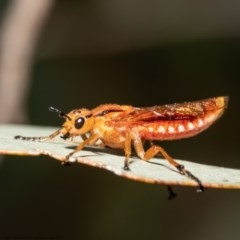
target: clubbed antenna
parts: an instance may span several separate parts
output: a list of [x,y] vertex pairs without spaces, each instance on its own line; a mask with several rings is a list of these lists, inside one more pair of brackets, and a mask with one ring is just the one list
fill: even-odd
[[58,113],[59,115],[59,117],[67,118],[68,120],[72,120],[69,116],[60,110],[51,106],[49,107],[49,111]]

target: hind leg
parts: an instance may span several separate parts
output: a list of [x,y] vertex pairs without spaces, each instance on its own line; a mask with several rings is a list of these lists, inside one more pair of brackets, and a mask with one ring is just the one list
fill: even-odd
[[146,152],[144,151],[143,144],[142,140],[138,134],[134,133],[129,133],[126,135],[124,151],[125,151],[125,157],[124,168],[125,170],[129,170],[129,160],[131,153],[131,148],[132,142],[137,154],[139,157],[140,158],[147,161],[149,160],[159,153],[161,153],[162,154],[164,158],[168,160],[170,164],[177,168],[180,172],[180,173],[184,174],[185,172],[184,166],[180,164],[177,163],[162,147],[155,145],[154,146],[152,142],[150,142],[151,146]]
[[176,168],[178,169],[181,174],[186,174],[186,171],[183,165],[176,162],[163,148],[157,145],[152,145],[144,154],[144,155],[142,159],[148,161],[159,153],[161,153],[164,158],[172,165]]
[[146,152],[144,151],[142,139],[136,134],[133,135],[134,137],[129,133],[126,137],[125,148],[125,156],[124,169],[129,170],[129,159],[131,152],[131,146],[132,142],[135,149],[137,154],[142,160],[149,161],[159,153],[161,153],[164,158],[172,165],[182,174],[183,174],[197,182],[199,186],[199,190],[201,193],[204,189],[204,188],[200,180],[190,172],[189,171],[185,169],[184,165],[178,163],[161,147],[150,142],[151,146],[150,147]]

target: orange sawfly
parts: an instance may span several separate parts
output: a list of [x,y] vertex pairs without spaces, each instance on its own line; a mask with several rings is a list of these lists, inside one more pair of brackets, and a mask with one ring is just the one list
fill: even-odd
[[[189,176],[200,184],[200,181],[181,165],[174,160],[162,147],[153,144],[152,142],[156,140],[175,140],[195,136],[209,127],[222,115],[227,106],[228,100],[228,96],[221,96],[219,97],[211,98],[198,101],[170,104],[150,107],[140,108],[129,105],[105,104],[99,106],[91,110],[84,108],[73,110],[67,114],[51,106],[48,110],[58,113],[65,121],[60,129],[48,136],[42,137],[32,137],[16,136],[15,139],[35,141],[41,141],[50,140],[59,135],[64,139],[74,138],[72,137],[80,136],[83,140],[73,151],[66,156],[63,163],[67,164],[72,156],[77,152],[81,150],[87,145],[93,145],[100,140],[106,146],[113,148],[118,148],[123,149],[125,154],[124,169],[129,171],[129,162],[133,147],[140,159],[148,161],[160,152],[181,174]],[[144,145],[146,141],[152,143],[150,147],[145,152]]]

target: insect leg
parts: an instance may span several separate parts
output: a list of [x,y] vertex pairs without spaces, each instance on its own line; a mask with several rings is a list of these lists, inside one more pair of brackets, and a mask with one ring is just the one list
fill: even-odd
[[64,165],[68,165],[69,161],[69,158],[74,154],[77,152],[82,150],[86,145],[90,144],[94,144],[99,138],[97,134],[92,134],[91,136],[84,141],[79,144],[72,152],[67,155],[62,163]]
[[148,161],[149,160],[159,153],[161,153],[162,154],[164,158],[168,160],[170,164],[177,168],[180,172],[181,174],[185,174],[185,170],[184,166],[176,162],[163,148],[157,145],[152,145],[145,153],[143,159],[144,160]]
[[185,169],[183,165],[179,164],[175,161],[174,161],[172,157],[168,155],[168,153],[161,147],[153,144],[153,143],[151,140],[150,143],[151,147],[145,152],[143,147],[143,143],[140,137],[136,133],[132,133],[134,136],[133,138],[131,134],[131,133],[128,133],[126,137],[125,144],[125,160],[124,169],[129,170],[129,159],[131,152],[131,143],[133,140],[133,144],[137,154],[140,158],[147,161],[149,160],[159,153],[161,153],[162,154],[164,158],[168,160],[170,164],[177,168],[180,172],[181,174],[185,174]]
[[[95,142],[92,142],[88,143],[88,145],[100,147],[105,147],[105,144],[102,142],[97,143],[97,139]],[[88,138],[89,137],[85,134],[82,134],[81,137],[83,141],[87,140]]]
[[159,153],[161,153],[166,160],[168,160],[169,163],[178,169],[180,173],[192,179],[198,183],[199,187],[198,191],[200,192],[204,191],[204,188],[200,180],[190,172],[187,170],[186,170],[184,166],[176,162],[162,147],[155,145],[153,145],[144,153],[143,147],[141,142],[137,141],[136,143],[135,138],[133,143],[136,151],[139,157],[144,160],[148,161],[152,158]]
[[167,186],[167,189],[169,194],[168,199],[171,200],[177,196],[177,195],[173,190],[171,186]]
[[129,165],[129,159],[131,155],[131,143],[132,141],[131,136],[128,132],[125,139],[124,148],[125,154],[124,169],[125,170],[130,170]]
[[88,137],[86,134],[83,134],[80,136],[84,142],[86,139],[87,141]]
[[18,135],[13,138],[15,139],[19,139],[29,141],[42,141],[51,140],[56,137],[56,136],[60,134],[61,130],[62,129],[59,129],[53,133],[52,134],[48,136],[36,137],[30,137],[22,136]]

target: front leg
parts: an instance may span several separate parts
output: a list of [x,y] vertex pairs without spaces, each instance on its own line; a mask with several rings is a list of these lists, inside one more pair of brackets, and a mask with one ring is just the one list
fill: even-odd
[[62,163],[64,165],[69,165],[69,161],[70,163],[69,159],[77,152],[82,150],[86,145],[90,144],[94,144],[99,138],[97,134],[91,134],[93,135],[89,136],[90,137],[86,139],[78,145],[75,149],[76,150],[74,150],[67,155]]

